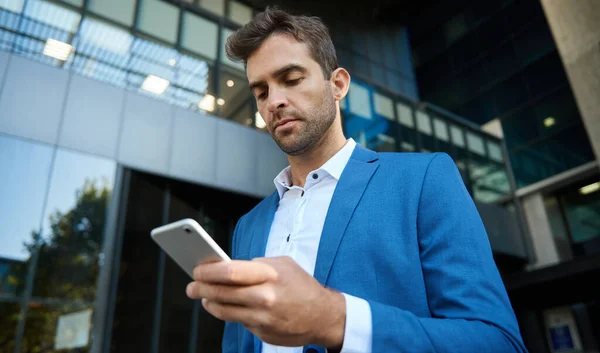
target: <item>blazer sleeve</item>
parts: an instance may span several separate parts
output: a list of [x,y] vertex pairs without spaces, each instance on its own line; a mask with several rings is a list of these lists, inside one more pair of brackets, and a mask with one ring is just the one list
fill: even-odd
[[[241,328],[239,323],[225,322],[225,326],[222,341],[222,353],[238,353],[240,344],[239,340],[240,330]],[[234,232],[232,239],[231,256],[232,259],[236,259],[238,251],[237,246],[237,239],[238,239],[242,221],[244,217],[242,217],[237,223],[235,227]]]
[[446,153],[436,153],[430,162],[424,177],[418,209],[417,223],[421,261],[431,318],[418,317],[410,312],[369,300],[372,313],[373,331],[372,352],[527,352],[522,340],[517,322],[505,288],[494,261],[485,228],[474,203],[452,159]]

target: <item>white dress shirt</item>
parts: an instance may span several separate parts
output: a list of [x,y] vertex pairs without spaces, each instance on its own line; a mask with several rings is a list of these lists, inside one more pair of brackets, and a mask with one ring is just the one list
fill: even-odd
[[[304,187],[292,186],[290,167],[285,168],[274,180],[280,199],[269,234],[265,257],[284,256],[289,256],[310,275],[314,275],[314,271],[319,244],[328,208],[338,181],[356,145],[355,140],[349,139],[343,148],[339,151],[320,168],[311,172],[307,176]],[[369,304],[365,300],[344,294],[346,305],[346,315],[345,336],[341,353],[370,353],[372,337],[371,312]],[[263,343],[262,353],[302,353],[302,347],[281,347]]]

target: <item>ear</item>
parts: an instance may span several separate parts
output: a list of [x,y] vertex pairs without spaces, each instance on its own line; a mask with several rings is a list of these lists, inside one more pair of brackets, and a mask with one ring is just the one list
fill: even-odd
[[330,80],[330,84],[332,85],[332,89],[333,95],[336,101],[341,101],[347,94],[349,87],[351,79],[350,75],[346,69],[342,68],[338,68],[332,72]]

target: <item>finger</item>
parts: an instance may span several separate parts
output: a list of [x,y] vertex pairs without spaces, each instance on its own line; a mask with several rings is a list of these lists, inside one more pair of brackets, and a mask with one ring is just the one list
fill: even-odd
[[260,326],[263,322],[267,322],[263,319],[265,315],[264,311],[253,309],[249,307],[221,303],[214,301],[203,299],[202,304],[206,311],[218,319],[229,322],[237,322],[242,324],[245,326]]
[[201,264],[195,268],[193,273],[195,281],[217,284],[246,285],[253,285],[263,283],[267,281],[276,279],[277,273],[273,267],[266,263],[248,261],[232,260],[232,261]]
[[271,307],[275,302],[276,297],[270,286],[261,285],[247,286],[236,286],[216,284],[209,284],[202,282],[191,282],[186,289],[186,293],[190,299],[206,299],[224,304],[228,304],[266,308]]

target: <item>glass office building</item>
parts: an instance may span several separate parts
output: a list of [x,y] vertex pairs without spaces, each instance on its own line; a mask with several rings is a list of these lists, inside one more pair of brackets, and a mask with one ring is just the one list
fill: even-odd
[[[252,18],[259,4],[229,0],[0,0],[0,235],[0,352],[219,352],[223,324],[206,313],[197,302],[186,298],[184,291],[189,278],[148,238],[151,228],[186,217],[197,218],[224,249],[229,249],[236,220],[274,190],[273,178],[288,162],[268,135],[248,88],[243,65],[229,61],[224,54],[224,39]],[[348,95],[341,103],[344,132],[362,145],[380,152],[446,152],[454,159],[486,225],[496,260],[506,278],[517,275],[537,258],[523,197],[523,187],[508,136],[502,138],[481,128],[482,122],[452,105],[429,98],[420,58],[413,68],[414,43],[407,23],[361,23],[323,14],[332,34],[340,62],[354,77]],[[561,239],[594,240],[593,226],[578,222],[595,203],[572,189],[560,196],[571,228]],[[541,314],[525,305],[520,319],[526,324]],[[550,206],[554,199],[546,194],[544,202]],[[507,288],[522,289],[507,282]],[[591,251],[582,247],[578,255]]]

